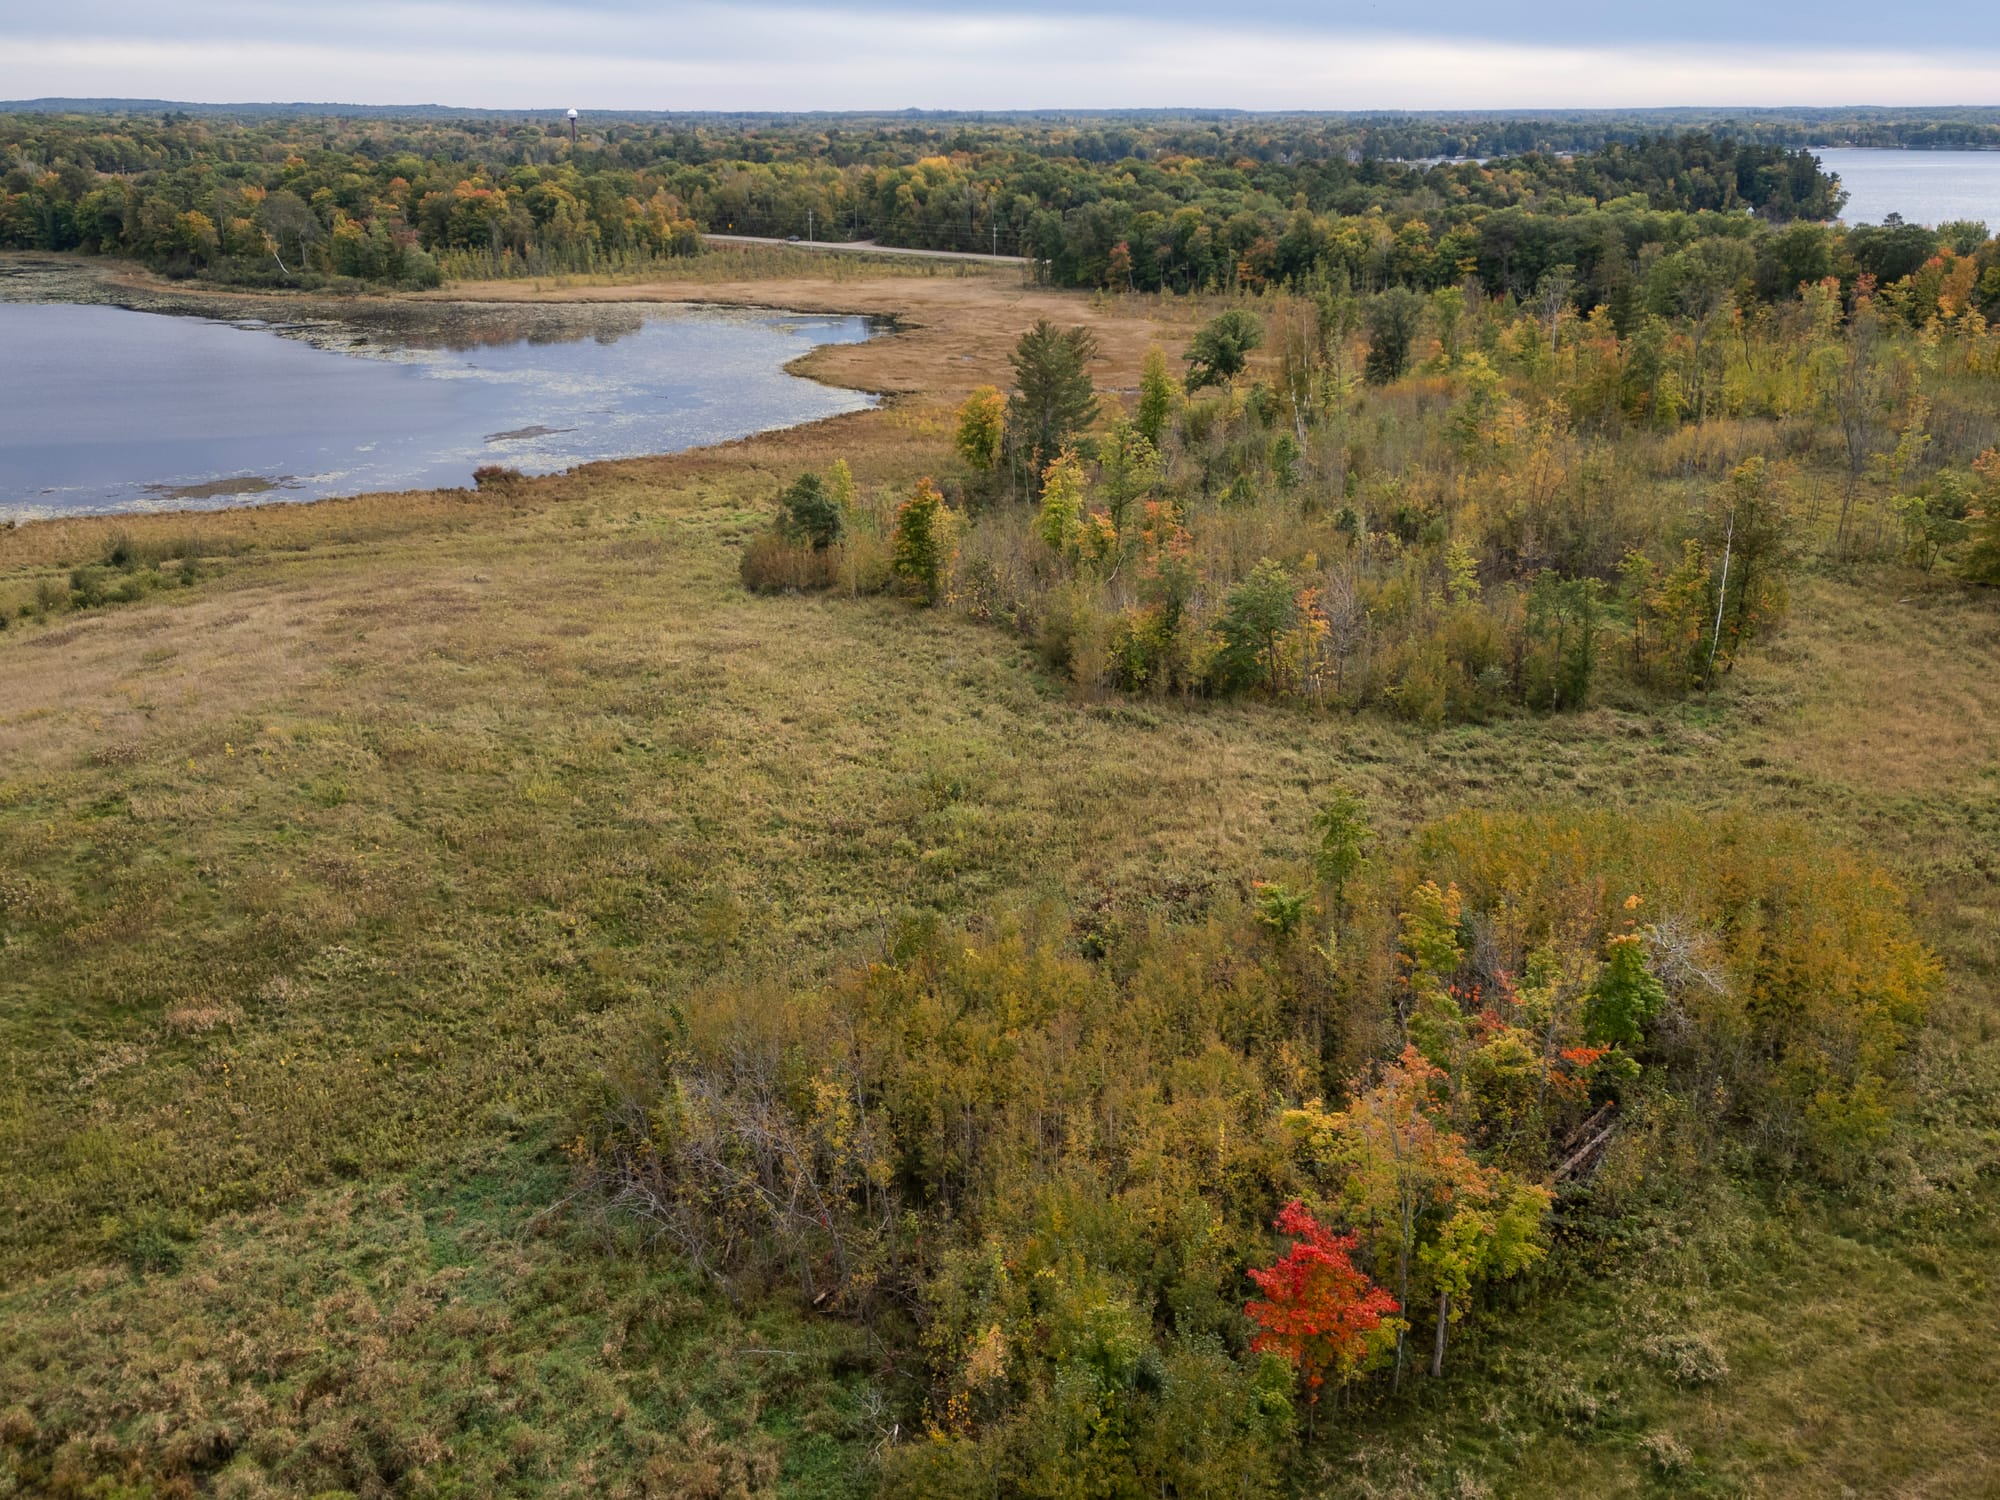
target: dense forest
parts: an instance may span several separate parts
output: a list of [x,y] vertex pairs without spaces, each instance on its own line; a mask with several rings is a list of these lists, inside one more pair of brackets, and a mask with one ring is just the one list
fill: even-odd
[[[1475,274],[1488,292],[1530,292],[1553,265],[1574,267],[1591,295],[1603,300],[1648,257],[1717,237],[1753,245],[1780,293],[1819,267],[1785,262],[1774,228],[1835,218],[1844,196],[1804,149],[1727,130],[1650,134],[1604,129],[1578,154],[1549,147],[1534,121],[1490,121],[1488,132],[1407,135],[1338,119],[1096,117],[1058,126],[955,120],[720,125],[597,122],[575,147],[559,120],[163,116],[26,114],[0,117],[0,247],[128,255],[175,274],[279,285],[335,279],[422,285],[449,277],[624,269],[697,249],[700,230],[1026,255],[1056,284],[1135,290],[1252,289],[1338,275],[1364,291],[1395,285],[1429,292]],[[1830,257],[1893,282],[1937,243],[1858,229],[1830,242]],[[1427,162],[1395,159],[1418,152],[1456,158]]]
[[[1772,145],[1979,149],[2000,146],[2000,107],[1791,106],[1758,108],[1672,107],[1626,109],[1317,111],[1308,113],[1267,113],[1233,109],[1158,109],[945,111],[912,109],[890,112],[847,111],[589,110],[592,120],[620,127],[677,127],[739,133],[777,128],[855,131],[943,130],[965,126],[1010,128],[1030,137],[1054,138],[1080,128],[1321,131],[1362,156],[1395,159],[1592,151],[1614,142],[1638,143],[1654,136],[1700,130]],[[322,103],[200,103],[153,99],[43,98],[0,102],[0,113],[169,117],[233,121],[314,120],[429,122],[556,122],[562,111]]]

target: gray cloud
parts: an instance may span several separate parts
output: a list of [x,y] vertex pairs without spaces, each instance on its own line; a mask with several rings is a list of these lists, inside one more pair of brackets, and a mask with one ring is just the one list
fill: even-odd
[[[1254,108],[1505,107],[1673,104],[1982,103],[2000,93],[1995,43],[1956,35],[1936,0],[1915,0],[1897,13],[1899,37],[1937,37],[1934,47],[1858,45],[1859,6],[1768,6],[1732,17],[1711,0],[1666,7],[1608,7],[1563,0],[1511,17],[1454,0],[1389,12],[1371,4],[1308,5],[1282,0],[1235,19],[1207,5],[1101,0],[1075,7],[924,5],[865,0],[836,7],[564,0],[397,4],[368,0],[327,8],[226,0],[146,5],[127,0],[75,0],[58,7],[17,7],[0,25],[0,97],[63,95],[531,106],[730,109],[1225,106]],[[1778,27],[1790,41],[1745,46],[1746,36]]]

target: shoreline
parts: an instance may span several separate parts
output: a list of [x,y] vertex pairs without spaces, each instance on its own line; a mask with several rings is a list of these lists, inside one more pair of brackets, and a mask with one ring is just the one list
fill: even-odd
[[1134,388],[1146,348],[1158,343],[1172,358],[1208,310],[1201,300],[1098,296],[1023,284],[1014,275],[989,271],[913,276],[900,267],[869,277],[777,275],[553,286],[537,281],[469,282],[436,292],[334,298],[308,293],[180,290],[127,263],[35,252],[0,255],[0,278],[11,268],[34,265],[73,275],[87,296],[100,304],[228,318],[261,315],[298,323],[319,313],[398,312],[440,303],[507,307],[683,304],[881,319],[887,331],[858,343],[822,345],[785,363],[787,372],[828,386],[874,394],[874,407],[673,453],[601,460],[521,481],[503,497],[467,488],[369,491],[310,500],[264,500],[242,505],[60,515],[0,524],[0,601],[46,571],[91,562],[118,533],[153,542],[197,532],[220,545],[254,550],[315,545],[337,536],[399,534],[438,525],[463,526],[475,516],[562,504],[606,478],[667,485],[696,475],[819,465],[845,455],[861,470],[873,454],[906,453],[914,442],[944,453],[950,413],[975,386],[1010,382],[1008,358],[1019,335],[1039,317],[1091,327],[1103,351],[1092,372],[1102,392]]
[[[836,412],[653,452],[584,458],[526,478],[542,481],[587,465],[667,459],[804,428],[882,408],[898,396],[823,370],[817,358],[826,351],[894,338],[906,327],[899,313],[875,308],[839,312],[744,299],[675,295],[670,287],[648,287],[644,296],[611,298],[539,292],[533,297],[478,295],[496,284],[468,283],[449,294],[374,294],[338,299],[315,293],[186,289],[167,283],[128,263],[29,252],[0,257],[0,306],[88,306],[195,319],[266,333],[355,358],[383,358],[382,349],[464,351],[550,336],[573,341],[635,333],[651,317],[676,313],[761,316],[773,320],[847,318],[864,324],[863,339],[831,338],[783,361],[777,370],[831,391],[861,395],[871,403],[860,411]],[[0,517],[0,528],[9,531],[53,522],[214,516],[238,510],[309,505],[433,491],[411,486],[284,498],[284,479],[244,473],[242,489],[226,478],[141,487],[162,501],[196,501],[240,494],[240,504],[147,504],[133,496],[124,508],[60,510]],[[443,491],[477,492],[470,482]]]

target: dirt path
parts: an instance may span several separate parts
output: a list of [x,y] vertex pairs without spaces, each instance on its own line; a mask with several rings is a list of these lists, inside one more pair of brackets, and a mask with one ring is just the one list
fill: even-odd
[[807,241],[728,234],[704,233],[703,242],[750,247],[766,247],[802,250],[811,253],[882,255],[990,265],[1024,266],[1030,263],[1028,257],[993,253],[937,250],[917,247],[884,246],[872,241]]

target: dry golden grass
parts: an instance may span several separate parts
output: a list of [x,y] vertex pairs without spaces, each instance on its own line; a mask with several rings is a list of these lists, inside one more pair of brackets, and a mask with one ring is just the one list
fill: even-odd
[[683,283],[659,281],[543,290],[518,282],[482,283],[453,289],[450,295],[503,301],[544,300],[639,302],[690,300],[742,306],[777,306],[804,311],[868,315],[896,319],[898,337],[822,348],[804,357],[794,368],[831,384],[899,395],[920,395],[928,403],[953,405],[978,384],[1009,384],[1007,360],[1020,333],[1038,318],[1089,327],[1099,340],[1102,355],[1091,371],[1101,390],[1135,392],[1146,348],[1156,343],[1176,355],[1204,313],[1200,301],[1146,297],[1083,298],[1073,293],[1023,284],[1017,271],[982,271],[946,278],[877,277],[836,282],[793,276],[699,283],[698,298]]
[[1782,760],[1798,770],[1844,787],[1885,793],[1974,792],[2000,774],[2000,623],[1992,600],[1944,580],[1911,574],[1863,592],[1815,583],[1802,591],[1797,611],[1812,624],[1794,635],[1790,675],[1799,683],[1798,702],[1784,725]]

